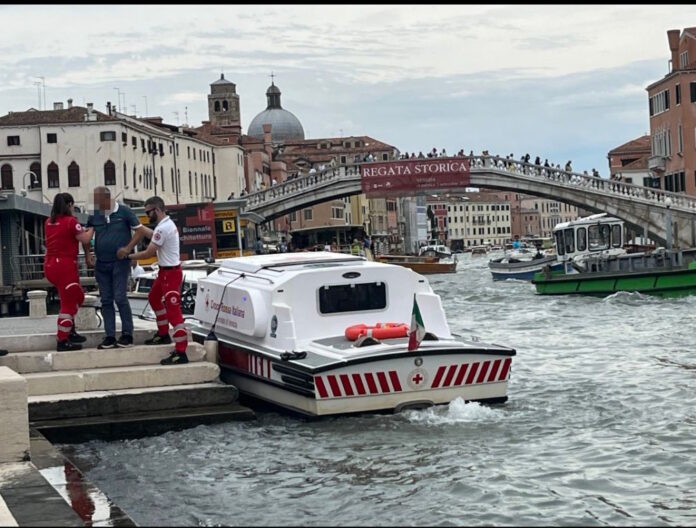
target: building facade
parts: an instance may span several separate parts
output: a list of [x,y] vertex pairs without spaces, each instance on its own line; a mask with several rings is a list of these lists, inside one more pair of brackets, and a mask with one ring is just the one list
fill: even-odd
[[696,195],[696,27],[689,27],[681,31],[677,29],[667,31],[667,37],[670,54],[668,72],[663,78],[647,86],[650,123],[651,156],[649,160],[648,168],[659,181],[660,188],[670,191]]

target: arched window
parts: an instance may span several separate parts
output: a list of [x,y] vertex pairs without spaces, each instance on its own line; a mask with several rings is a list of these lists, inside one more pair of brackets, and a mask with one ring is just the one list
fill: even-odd
[[126,162],[124,162],[123,165],[123,182],[124,188],[127,187],[127,169]]
[[37,162],[31,163],[31,165],[29,170],[35,174],[30,177],[31,181],[30,184],[30,188],[38,188],[42,187],[41,163]]
[[160,178],[161,182],[162,192],[165,192],[165,180],[164,176],[163,167],[161,167],[160,170]]
[[226,100],[224,100],[222,104],[223,111],[228,111],[229,107],[228,106],[228,101]]
[[55,162],[51,162],[47,168],[47,180],[48,188],[59,188],[59,170],[58,166]]
[[104,165],[104,185],[116,185],[116,179],[115,164],[109,159]]
[[190,196],[193,196],[192,176],[192,174],[190,170],[188,174],[189,184],[189,188]]
[[79,165],[73,160],[68,167],[68,187],[80,187],[80,176]]
[[133,176],[132,174],[133,180],[133,189],[136,190],[137,190],[137,181],[136,170],[136,166],[134,163],[133,168]]
[[174,173],[174,169],[172,168],[170,169],[171,175],[171,186],[174,191],[176,189],[175,184]]
[[215,101],[214,106],[214,110],[215,112],[219,112],[220,110],[220,103],[219,101]]
[[196,171],[194,174],[194,177],[195,195],[198,195],[198,176]]
[[13,180],[13,167],[9,164],[4,164],[0,169],[0,180],[1,184],[0,187],[3,189],[14,189]]

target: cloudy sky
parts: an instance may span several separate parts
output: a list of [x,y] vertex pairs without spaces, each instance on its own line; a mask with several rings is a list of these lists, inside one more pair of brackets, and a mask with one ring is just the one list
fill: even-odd
[[366,134],[408,152],[443,147],[451,154],[462,148],[501,154],[541,156],[561,165],[571,158],[574,169],[608,172],[607,151],[650,130],[646,86],[667,74],[669,54],[666,31],[696,25],[696,7],[685,5],[584,6],[428,5],[269,5],[147,5],[0,5],[0,115],[39,106],[37,77],[44,77],[46,106],[72,98],[75,104],[92,103],[103,112],[107,101],[125,103],[128,113],[159,115],[168,123],[199,125],[207,116],[208,86],[224,72],[240,94],[243,131],[266,104],[265,92],[274,71],[284,107],[300,118],[308,138]]

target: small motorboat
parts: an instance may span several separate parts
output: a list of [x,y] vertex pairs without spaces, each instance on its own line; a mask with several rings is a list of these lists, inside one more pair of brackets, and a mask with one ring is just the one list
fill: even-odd
[[423,246],[420,248],[418,256],[433,257],[437,257],[441,259],[448,259],[453,257],[452,253],[449,247],[440,242],[436,240],[428,240],[425,246]]
[[536,273],[542,271],[547,264],[552,271],[558,270],[562,269],[562,263],[557,262],[556,256],[551,256],[545,255],[539,251],[535,253],[525,253],[513,250],[507,252],[504,256],[489,260],[488,266],[491,272],[493,280],[501,280],[514,279],[531,281]]
[[[401,266],[369,261],[362,257],[329,252],[304,252],[253,256],[225,259],[217,270],[198,280],[194,318],[187,321],[197,342],[216,344],[222,380],[236,386],[242,395],[273,404],[287,410],[312,417],[378,411],[391,412],[448,403],[456,399],[493,403],[505,402],[514,348],[456,337],[450,331],[440,299],[423,276]],[[409,327],[417,307],[425,330],[418,346],[409,351]]]
[[375,257],[378,262],[393,264],[408,268],[420,274],[452,273],[456,272],[457,262],[455,257],[451,259],[442,260],[438,257],[434,257],[399,255],[380,255]]

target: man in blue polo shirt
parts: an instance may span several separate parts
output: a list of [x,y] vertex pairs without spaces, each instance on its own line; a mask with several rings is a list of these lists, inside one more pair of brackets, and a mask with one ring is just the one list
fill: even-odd
[[[142,225],[130,208],[113,200],[110,191],[107,187],[100,186],[94,189],[95,213],[88,218],[88,227],[94,227],[95,235],[94,251],[96,256],[95,275],[99,287],[106,335],[102,343],[96,348],[103,349],[132,346],[134,325],[131,308],[127,296],[127,288],[130,271],[130,261],[117,258],[117,250],[131,242],[131,230],[141,228]],[[118,307],[123,332],[117,341],[115,335],[116,331],[114,301]]]

